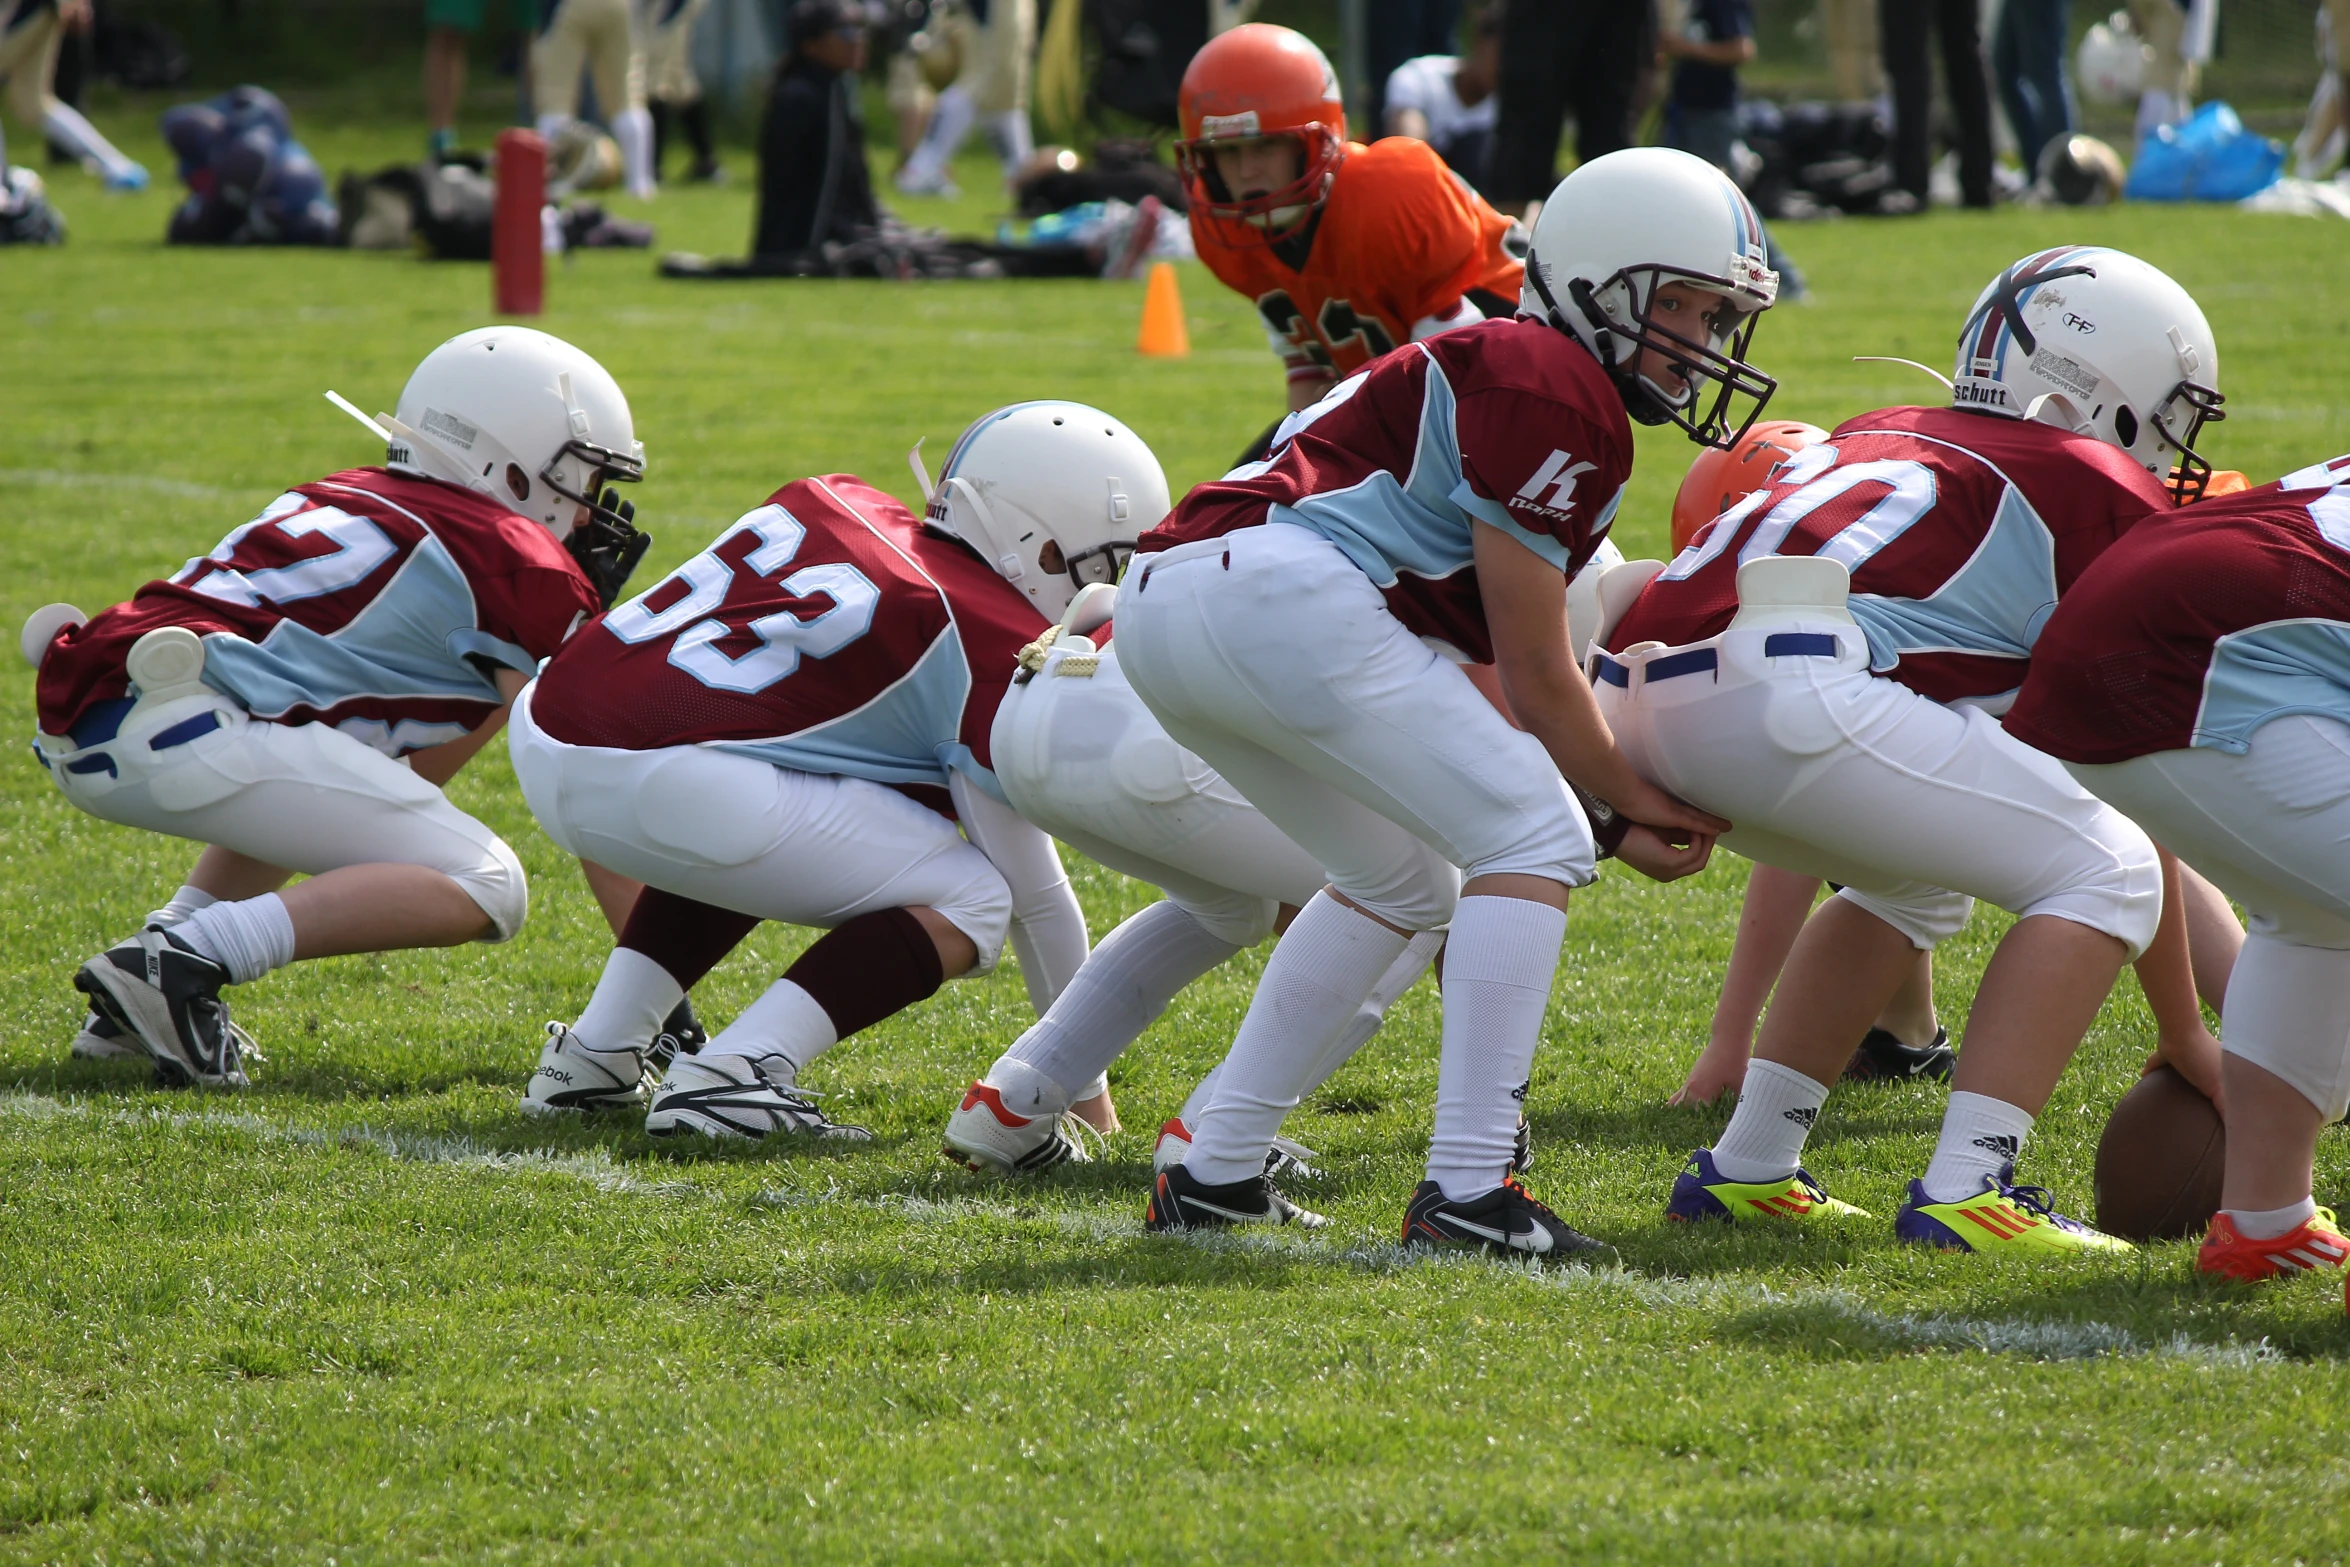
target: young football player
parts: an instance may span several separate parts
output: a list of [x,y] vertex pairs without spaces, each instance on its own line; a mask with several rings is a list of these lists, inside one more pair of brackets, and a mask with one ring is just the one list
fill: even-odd
[[505,705],[537,666],[610,600],[644,546],[606,482],[640,480],[644,458],[622,390],[591,356],[540,331],[500,325],[451,338],[419,363],[398,400],[384,466],[345,471],[289,491],[203,556],[90,620],[65,605],[39,611],[25,627],[24,648],[38,667],[38,751],[60,789],[74,805],[105,820],[208,844],[182,888],[138,933],[83,964],[75,979],[107,1032],[137,1040],[166,1084],[244,1087],[241,1041],[221,992],[302,958],[511,939],[526,916],[525,873],[506,843],[450,803],[440,788],[498,728]]
[[1858,1211],[1827,1196],[1799,1163],[1832,1079],[1921,952],[1963,927],[1977,895],[2019,915],[1990,964],[1973,1007],[1937,1149],[1895,1219],[1900,1239],[1948,1248],[2052,1253],[2123,1245],[2055,1211],[2041,1189],[2015,1184],[2015,1162],[2033,1122],[2121,967],[2154,940],[2163,902],[2157,850],[2140,829],[2002,730],[1993,717],[2021,683],[2048,608],[2115,538],[2173,504],[2160,473],[2195,491],[2208,471],[2193,443],[2218,408],[2216,347],[2200,309],[2172,279],[2112,249],[2066,246],[2021,259],[1984,289],[1960,335],[1952,408],[1892,408],[1852,419],[1796,457],[1645,588],[1594,661],[1602,711],[1646,778],[1738,823],[1729,846],[1782,869],[1843,885],[1798,937],[1722,1139],[1692,1154],[1667,1207],[1675,1219],[1798,1217]]
[[2304,468],[2275,483],[2143,522],[2068,589],[2041,635],[2027,680],[2005,723],[2010,733],[2058,759],[2097,796],[2123,810],[2246,907],[2252,922],[2226,989],[2221,1069],[2228,1131],[2221,1202],[2196,1260],[2200,1272],[2249,1281],[2344,1264],[2350,1241],[2311,1196],[2317,1134],[2350,1108],[2350,554],[2350,456]]
[[644,1060],[664,1015],[762,919],[826,931],[753,1005],[694,1054],[678,1054],[649,1098],[648,1131],[756,1138],[777,1133],[865,1139],[864,1130],[829,1120],[799,1083],[809,1065],[836,1042],[934,993],[945,980],[993,969],[1009,933],[1040,1013],[1087,955],[1084,923],[1050,840],[1004,804],[990,765],[991,722],[1020,655],[1085,584],[1113,580],[1141,530],[1167,511],[1166,483],[1146,445],[1108,415],[1076,403],[1032,402],[1000,409],[975,422],[954,446],[923,518],[851,475],[791,482],[677,571],[589,627],[518,697],[509,745],[525,796],[550,836],[570,850],[646,885],[587,1007],[571,1025],[553,1024],[523,1105],[538,1113],[645,1106]]
[[[1564,780],[1588,791],[1632,864],[1664,880],[1702,867],[1722,821],[1673,800],[1635,774],[1609,736],[1569,647],[1564,591],[1611,526],[1632,461],[1630,419],[1676,423],[1701,442],[1734,438],[1733,396],[1759,403],[1771,386],[1742,359],[1756,316],[1775,296],[1753,213],[1734,185],[1703,161],[1662,149],[1632,149],[1591,161],[1561,183],[1540,218],[1518,317],[1466,326],[1378,360],[1286,426],[1276,455],[1196,490],[1150,534],[1119,598],[1119,649],[1126,678],[1176,742],[1201,756],[1321,866],[1328,881],[1276,947],[1183,1163],[1157,1175],[1147,1221],[1160,1230],[1288,1218],[1295,1210],[1262,1173],[1271,1139],[1322,1055],[1416,934],[1449,924],[1439,1085],[1429,1171],[1406,1208],[1406,1241],[1538,1256],[1595,1248],[1506,1175],[1564,929],[1566,893],[1594,876],[1594,830]],[[1479,697],[1462,663],[1493,664],[1518,729]]]
[[1197,254],[1221,281],[1254,302],[1287,373],[1289,410],[1312,406],[1337,382],[1396,346],[1512,311],[1521,286],[1524,230],[1477,197],[1426,142],[1393,136],[1367,146],[1349,142],[1337,77],[1318,47],[1289,28],[1250,22],[1213,38],[1193,59],[1180,84],[1180,157]]

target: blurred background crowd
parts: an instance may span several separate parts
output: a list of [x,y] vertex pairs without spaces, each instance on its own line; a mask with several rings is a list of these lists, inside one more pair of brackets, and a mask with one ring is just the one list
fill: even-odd
[[[752,257],[800,254],[831,239],[888,232],[891,202],[952,193],[958,153],[975,140],[993,152],[1011,210],[1027,221],[1132,208],[1146,194],[1182,210],[1167,154],[1183,68],[1208,38],[1247,19],[1287,23],[1319,41],[1338,65],[1352,138],[1419,137],[1500,209],[1519,214],[1551,188],[1565,161],[1649,141],[1684,148],[1732,172],[1770,219],[1841,213],[1900,216],[1934,205],[2252,195],[2277,182],[2350,215],[2350,182],[2325,185],[2343,160],[2347,0],[1905,0],[0,0],[0,101],[17,131],[131,189],[147,178],[77,111],[95,82],[150,88],[246,81],[277,90],[189,104],[165,124],[190,199],[173,236],[200,242],[406,243],[462,206],[490,139],[506,123],[534,126],[548,139],[558,195],[612,188],[647,199],[666,181],[748,181],[758,190]],[[338,87],[415,105],[418,163],[327,185],[296,142],[286,105]],[[632,244],[645,237],[596,210],[577,238]],[[2224,180],[2205,143],[2236,158]],[[868,168],[872,148],[886,150],[887,179]]]

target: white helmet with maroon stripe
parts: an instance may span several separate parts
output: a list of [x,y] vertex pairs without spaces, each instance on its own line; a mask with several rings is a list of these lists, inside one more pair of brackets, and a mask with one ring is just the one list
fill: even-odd
[[1117,581],[1141,532],[1157,524],[1171,508],[1167,480],[1150,448],[1122,423],[1097,409],[1073,402],[1043,401],[1010,405],[985,415],[965,430],[950,453],[933,489],[916,456],[914,465],[928,496],[928,523],[965,542],[1025,595],[1048,621],[1058,621],[1076,594],[1087,585]]
[[[1559,183],[1535,222],[1519,310],[1578,338],[1606,366],[1633,418],[1652,425],[1672,421],[1703,445],[1732,446],[1775,389],[1775,383],[1743,359],[1758,315],[1775,302],[1779,275],[1768,267],[1762,224],[1736,184],[1711,164],[1681,151],[1653,147],[1620,150],[1585,163]],[[1658,290],[1677,281],[1720,296],[1728,307],[1699,324],[1697,337],[1669,328],[1656,318]],[[1654,350],[1686,379],[1677,392],[1638,372],[1643,350]],[[1702,383],[1718,388],[1707,403]],[[1734,397],[1749,404],[1733,412]]]
[[2211,468],[2193,445],[2204,424],[2223,418],[2216,346],[2210,326],[2191,295],[2167,275],[2132,255],[2108,248],[2072,246],[2040,251],[2009,266],[1981,292],[1962,330],[1953,377],[1952,405],[2047,422],[2114,445],[2170,484],[2181,502],[2200,497]]

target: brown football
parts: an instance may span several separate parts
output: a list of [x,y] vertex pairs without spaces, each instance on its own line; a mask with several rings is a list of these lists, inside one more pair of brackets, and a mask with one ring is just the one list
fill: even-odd
[[2200,1236],[2220,1204],[2225,1142],[2224,1126],[2212,1102],[2173,1069],[2165,1065],[2140,1078],[2115,1105],[2096,1151],[2094,1180],[2097,1228],[2132,1242]]

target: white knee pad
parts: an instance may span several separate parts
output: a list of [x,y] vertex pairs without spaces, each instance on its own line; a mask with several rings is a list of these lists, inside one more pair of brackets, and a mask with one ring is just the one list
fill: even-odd
[[976,851],[968,857],[977,864],[972,874],[950,892],[931,898],[929,905],[972,940],[978,950],[977,962],[967,977],[979,977],[992,971],[999,962],[1009,934],[1013,897],[1007,882]]
[[1273,934],[1278,917],[1279,904],[1275,900],[1234,892],[1220,899],[1204,900],[1170,893],[1169,898],[1211,936],[1234,947],[1245,949],[1255,946]]
[[1845,886],[1836,895],[1897,929],[1917,950],[1930,951],[1966,926],[1975,901],[1967,895],[1941,889],[1919,888],[1900,894],[1873,894]]
[[2101,853],[2094,864],[2069,880],[2071,884],[2016,911],[2019,918],[2050,913],[2114,936],[2123,942],[2134,962],[2153,941],[2162,910],[2161,868],[2155,846],[2144,830],[2118,810],[2101,804],[2089,827]]
[[1446,926],[1451,922],[1465,875],[1433,848],[1420,843],[1409,860],[1381,885],[1337,884],[1337,889],[1362,910],[1393,927],[1418,933]]
[[482,909],[493,923],[493,933],[480,939],[491,943],[511,940],[523,926],[528,912],[528,881],[518,857],[504,841],[493,836],[483,848],[482,858],[470,867],[443,869]]
[[[1553,774],[1551,780],[1558,787],[1555,797],[1545,788],[1532,805],[1519,808],[1516,835],[1507,847],[1461,869],[1460,876],[1469,880],[1481,875],[1513,874],[1537,876],[1577,888],[1589,884],[1596,876],[1597,852],[1588,818],[1563,781]],[[1449,911],[1437,924],[1446,923],[1450,917]]]
[[2350,951],[2295,945],[2256,930],[2246,940],[2230,978],[2222,1032],[2225,1050],[2279,1077],[2307,1097],[2331,1124],[2350,1110]]

